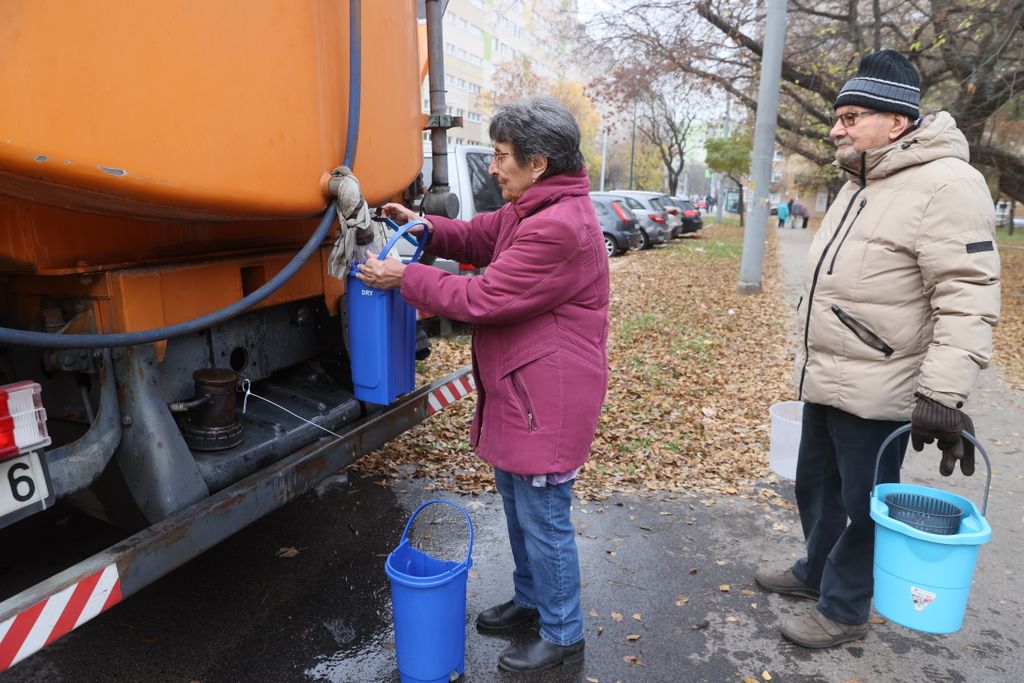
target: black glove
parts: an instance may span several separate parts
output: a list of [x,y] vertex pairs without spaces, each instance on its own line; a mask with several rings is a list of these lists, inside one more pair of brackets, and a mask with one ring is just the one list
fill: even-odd
[[940,465],[940,473],[944,476],[952,475],[958,459],[963,475],[972,476],[975,468],[974,456],[975,452],[974,445],[962,436],[961,430],[965,430],[973,436],[974,428],[971,418],[960,410],[950,408],[916,392],[917,401],[911,420],[911,439],[914,450],[920,452],[925,444],[936,440],[943,456]]

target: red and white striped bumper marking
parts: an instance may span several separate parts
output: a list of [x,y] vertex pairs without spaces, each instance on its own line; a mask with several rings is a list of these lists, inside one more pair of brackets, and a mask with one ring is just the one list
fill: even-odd
[[111,564],[102,570],[37,603],[16,616],[0,624],[0,673],[108,609],[122,599],[119,577],[116,564]]
[[475,390],[475,380],[471,373],[463,377],[451,381],[443,385],[431,393],[428,398],[428,415],[432,415],[447,407],[459,399],[465,396]]

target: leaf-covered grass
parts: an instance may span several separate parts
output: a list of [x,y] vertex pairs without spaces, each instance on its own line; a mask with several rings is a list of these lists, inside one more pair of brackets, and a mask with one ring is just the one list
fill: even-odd
[[998,240],[1000,248],[1001,268],[1001,312],[999,322],[995,328],[993,337],[994,362],[1000,369],[1005,380],[1016,389],[1024,391],[1024,230],[1015,232],[1012,237],[1001,231]]
[[[575,487],[579,496],[600,499],[615,491],[660,490],[714,490],[736,494],[767,473],[768,406],[789,397],[791,312],[782,300],[772,232],[766,255],[763,294],[744,297],[736,293],[743,234],[738,227],[713,225],[701,233],[650,251],[630,253],[613,269],[609,350],[610,383],[592,454]],[[468,447],[468,432],[474,399],[468,396],[361,460],[355,467],[378,474],[431,476],[444,489],[470,493],[494,489],[490,466],[476,458]],[[423,384],[470,360],[465,339],[435,341],[433,355],[421,365]]]

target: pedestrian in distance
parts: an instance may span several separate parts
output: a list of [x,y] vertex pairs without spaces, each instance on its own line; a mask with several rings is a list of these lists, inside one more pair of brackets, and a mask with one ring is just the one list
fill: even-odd
[[801,223],[800,229],[806,229],[809,216],[809,212],[805,206],[797,199],[792,200],[791,211],[791,225],[793,229],[797,229],[797,220],[800,219]]
[[[877,454],[886,437],[909,421],[915,451],[936,440],[941,451],[940,473],[949,477],[957,463],[965,476],[974,472],[974,449],[960,431],[974,432],[972,420],[962,411],[981,371],[989,364],[1000,299],[1000,262],[994,239],[994,214],[985,178],[969,164],[969,145],[949,113],[939,112],[919,119],[919,75],[911,63],[897,51],[884,50],[864,56],[854,77],[845,83],[834,103],[833,126],[828,134],[836,147],[836,163],[848,176],[815,236],[808,256],[805,296],[798,307],[802,337],[795,378],[798,395],[805,402],[795,488],[807,555],[791,566],[758,569],[755,580],[763,589],[817,601],[805,613],[782,620],[781,633],[788,640],[807,648],[825,648],[866,637],[873,586],[874,525],[868,511]],[[889,444],[881,458],[878,482],[897,482],[908,439],[905,435]]]
[[[500,106],[492,117],[489,129],[495,152],[488,172],[496,178],[507,203],[495,212],[479,214],[467,222],[430,215],[427,253],[488,268],[482,275],[468,279],[430,266],[369,258],[359,269],[362,282],[381,289],[399,287],[404,299],[418,309],[473,324],[472,353],[477,402],[469,439],[478,456],[494,466],[496,486],[503,502],[514,565],[512,600],[482,611],[476,619],[479,631],[500,633],[539,621],[539,634],[512,644],[499,655],[499,667],[512,671],[536,671],[584,659],[584,638],[580,572],[575,532],[570,516],[573,483],[591,448],[608,382],[606,345],[609,328],[609,265],[603,237],[589,194],[590,183],[580,150],[580,130],[570,111],[549,96]],[[381,210],[402,223],[418,218],[411,210],[392,202]]]
[[780,229],[785,228],[786,221],[789,217],[789,208],[788,204],[784,203],[780,203],[777,207],[778,226]]

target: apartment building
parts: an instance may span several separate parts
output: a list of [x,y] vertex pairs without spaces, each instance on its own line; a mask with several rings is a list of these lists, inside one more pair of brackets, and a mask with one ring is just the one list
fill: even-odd
[[[528,59],[532,72],[546,79],[555,80],[564,76],[567,70],[565,45],[559,36],[558,27],[562,18],[576,16],[576,0],[449,0],[444,17],[443,28],[445,45],[446,99],[449,114],[463,117],[463,127],[451,129],[448,134],[449,144],[490,144],[488,133],[489,112],[481,94],[492,89],[494,73],[504,61]],[[422,93],[423,111],[429,111],[429,83],[425,81]],[[425,146],[429,146],[429,133],[424,133]]]

